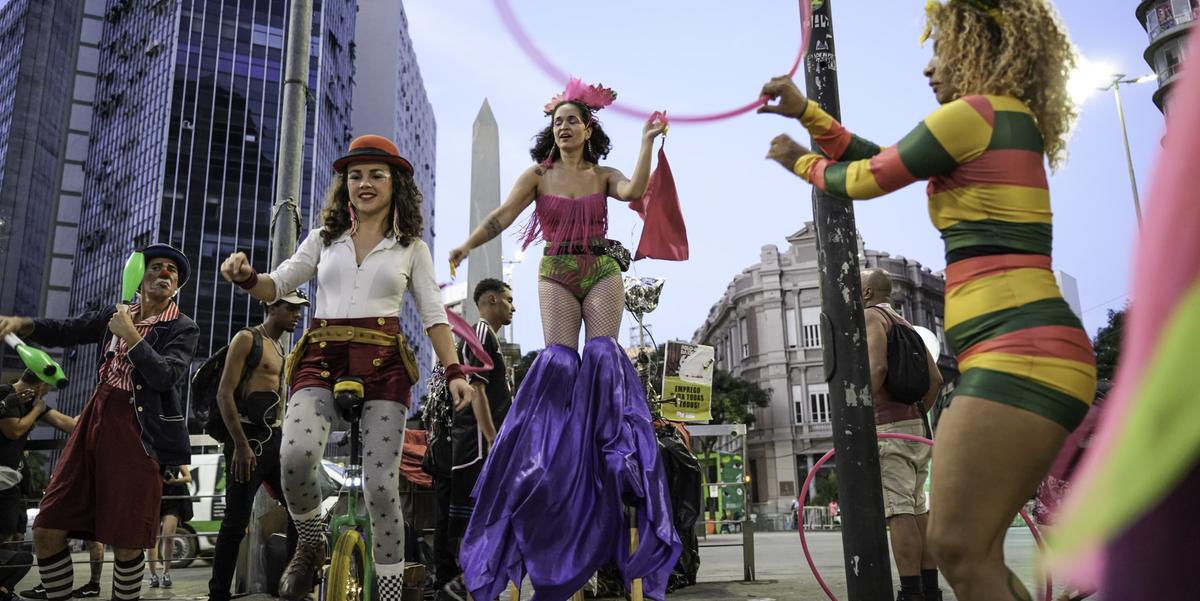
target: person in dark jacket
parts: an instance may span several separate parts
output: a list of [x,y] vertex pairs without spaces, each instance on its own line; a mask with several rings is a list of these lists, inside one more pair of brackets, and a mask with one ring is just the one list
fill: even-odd
[[112,306],[64,320],[0,316],[0,337],[13,332],[35,345],[66,347],[93,343],[100,344],[99,383],[78,418],[44,496],[33,528],[40,575],[49,600],[66,600],[72,595],[73,573],[67,538],[93,539],[113,546],[115,557],[113,599],[127,600],[140,598],[145,564],[143,550],[155,544],[161,497],[161,465],[189,465],[190,447],[184,408],[187,381],[199,331],[196,323],[180,312],[174,298],[179,288],[187,282],[190,266],[182,252],[162,243],[143,248],[146,269],[137,304]]

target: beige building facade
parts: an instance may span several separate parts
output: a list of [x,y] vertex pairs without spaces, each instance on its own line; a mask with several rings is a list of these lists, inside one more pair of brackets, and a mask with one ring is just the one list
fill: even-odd
[[[815,228],[808,222],[803,229],[788,237],[786,250],[770,244],[762,247],[761,260],[733,278],[722,297],[713,305],[705,322],[695,333],[692,341],[715,346],[718,367],[753,382],[771,392],[770,406],[755,410],[755,422],[750,433],[747,467],[751,482],[751,500],[760,524],[767,526],[787,512],[814,463],[832,447],[831,411],[822,358],[823,341],[820,325],[820,297]],[[859,240],[859,262],[863,268],[883,268],[891,274],[894,281],[893,306],[913,324],[930,328],[942,343],[941,367],[948,383],[958,374],[944,338],[944,277],[901,256],[866,249]]]

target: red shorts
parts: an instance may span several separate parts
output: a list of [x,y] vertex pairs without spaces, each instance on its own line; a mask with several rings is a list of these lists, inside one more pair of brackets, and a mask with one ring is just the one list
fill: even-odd
[[[344,376],[357,376],[364,380],[364,400],[394,400],[410,406],[412,386],[397,346],[382,346],[351,342],[328,341],[320,343],[307,342],[303,355],[297,363],[290,388],[292,394],[304,388],[321,388],[332,391],[335,381]],[[329,326],[352,326],[370,329],[394,335],[400,332],[399,320],[395,317],[377,318],[314,319],[309,328]]]
[[152,548],[157,538],[163,479],[158,462],[148,456],[141,442],[139,427],[134,416],[130,393],[101,383],[84,408],[59,460],[41,503],[33,527],[68,531],[70,538],[99,541],[117,548],[132,549]]

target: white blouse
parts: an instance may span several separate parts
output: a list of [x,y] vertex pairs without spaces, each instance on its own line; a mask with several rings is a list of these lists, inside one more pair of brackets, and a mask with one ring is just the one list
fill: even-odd
[[315,317],[332,319],[399,316],[403,305],[405,290],[411,290],[425,328],[448,322],[435,277],[431,254],[425,241],[414,238],[406,248],[393,237],[384,238],[364,259],[362,265],[357,264],[353,241],[348,234],[343,234],[327,247],[323,245],[320,228],[310,231],[293,255],[269,274],[275,285],[276,301],[284,294],[317,277]]

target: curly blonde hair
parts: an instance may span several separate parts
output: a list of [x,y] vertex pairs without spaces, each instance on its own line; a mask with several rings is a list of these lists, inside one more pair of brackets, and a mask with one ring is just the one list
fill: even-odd
[[1067,141],[1077,111],[1068,93],[1067,83],[1078,55],[1056,12],[1046,0],[999,0],[1000,18],[994,19],[964,0],[951,0],[946,4],[938,4],[928,11],[928,25],[932,30],[943,79],[952,85],[959,95],[980,94],[1013,96],[1021,100],[1031,109],[1044,141],[1044,149],[1052,169],[1056,169],[1065,161]]

